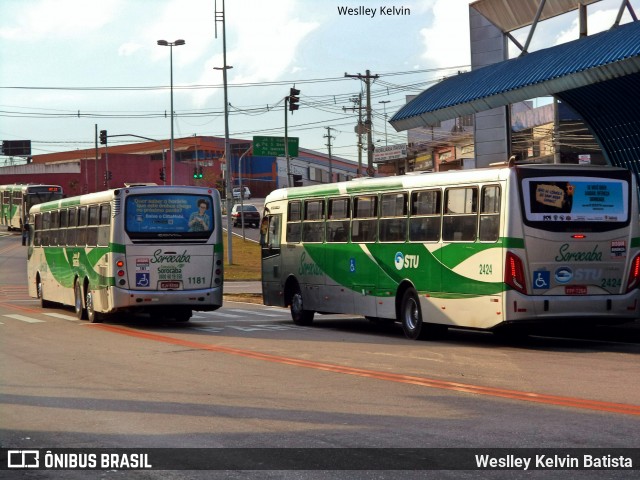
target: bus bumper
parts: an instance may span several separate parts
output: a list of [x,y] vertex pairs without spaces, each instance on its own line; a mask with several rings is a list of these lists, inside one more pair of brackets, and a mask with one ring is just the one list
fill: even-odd
[[577,320],[594,323],[598,322],[607,323],[613,323],[628,320],[636,320],[640,315],[640,291],[636,289],[626,294],[618,295],[597,295],[581,296],[559,295],[537,296],[523,295],[514,291],[505,292],[505,322],[544,322],[558,319]]
[[109,303],[111,312],[123,309],[130,310],[155,310],[160,307],[187,307],[199,311],[212,311],[222,307],[223,291],[222,287],[216,287],[207,289],[193,290],[149,291],[131,290],[116,288],[111,289],[113,296],[113,301]]

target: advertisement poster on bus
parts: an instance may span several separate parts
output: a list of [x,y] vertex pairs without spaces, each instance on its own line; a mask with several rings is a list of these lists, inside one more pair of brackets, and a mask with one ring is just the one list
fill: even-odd
[[155,194],[151,195],[138,195],[126,197],[126,230],[131,233],[164,233],[207,232],[212,230],[212,197],[180,194]]
[[536,179],[525,179],[524,184],[525,189],[529,194],[525,195],[527,210],[527,219],[535,221],[579,221],[602,222],[622,222],[628,219],[628,186],[627,182],[619,180],[595,178],[570,178],[548,177]]

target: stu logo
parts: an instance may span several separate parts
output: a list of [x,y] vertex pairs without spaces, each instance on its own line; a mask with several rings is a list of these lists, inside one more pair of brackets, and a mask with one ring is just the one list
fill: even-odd
[[397,270],[401,270],[404,268],[418,268],[419,264],[419,255],[405,255],[401,252],[397,252],[395,255],[395,266]]

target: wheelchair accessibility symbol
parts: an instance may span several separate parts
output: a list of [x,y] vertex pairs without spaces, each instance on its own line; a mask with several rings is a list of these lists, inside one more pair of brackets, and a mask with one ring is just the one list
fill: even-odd
[[533,289],[546,289],[550,288],[550,271],[535,271],[533,281]]
[[150,285],[150,281],[149,274],[148,272],[137,272],[136,275],[136,286],[139,287],[147,287]]

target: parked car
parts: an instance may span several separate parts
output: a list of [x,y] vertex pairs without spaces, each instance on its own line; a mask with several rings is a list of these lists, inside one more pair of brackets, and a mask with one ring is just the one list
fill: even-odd
[[237,227],[242,225],[242,220],[244,217],[244,226],[252,225],[257,228],[260,222],[260,214],[256,206],[249,204],[242,205],[237,204],[232,207],[231,215],[233,226]]
[[[249,188],[245,186],[243,187],[242,188],[243,194],[243,198],[246,199],[250,199],[251,197],[251,193]],[[236,199],[240,199],[241,192],[241,188],[239,187],[235,187],[232,192],[233,194],[233,198]]]

